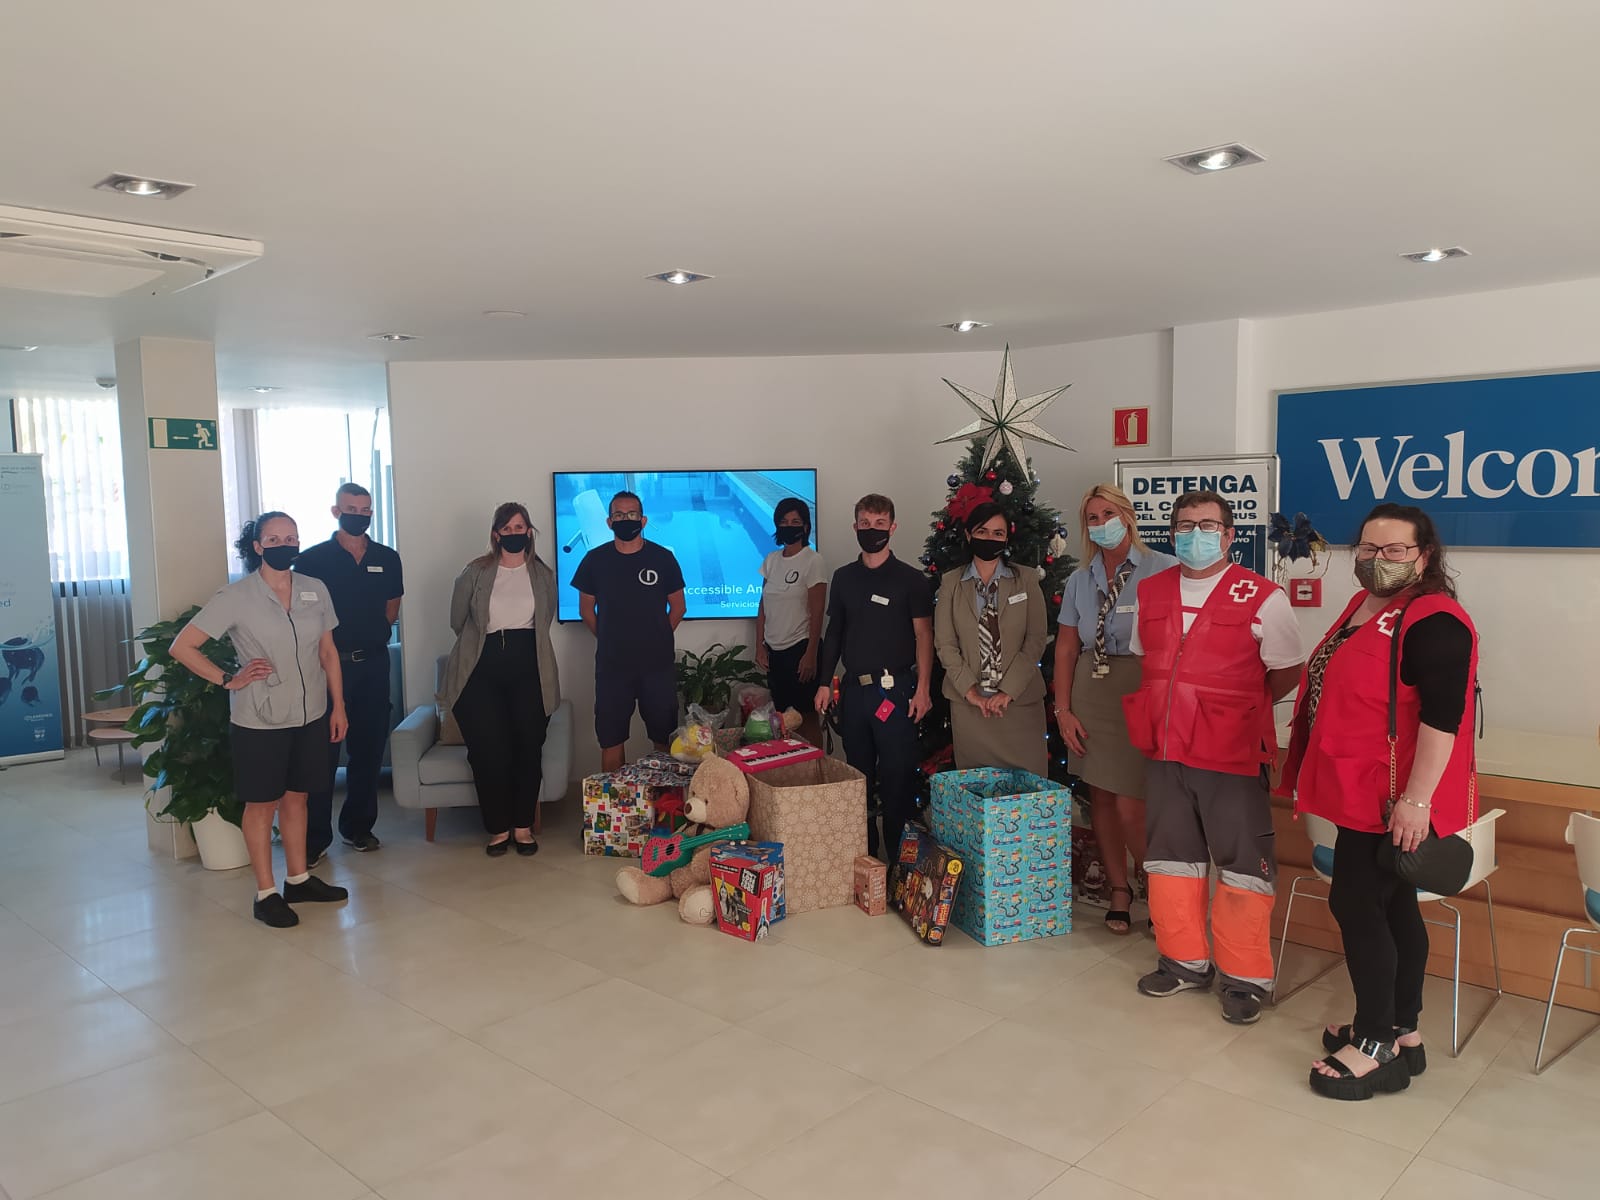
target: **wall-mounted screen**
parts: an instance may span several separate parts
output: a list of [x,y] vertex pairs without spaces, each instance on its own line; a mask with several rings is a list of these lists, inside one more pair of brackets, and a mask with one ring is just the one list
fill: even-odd
[[809,469],[628,472],[554,472],[555,562],[559,591],[559,620],[580,620],[578,593],[570,583],[586,552],[613,539],[606,522],[611,497],[622,490],[639,494],[648,523],[643,536],[673,551],[685,577],[686,618],[754,618],[761,594],[760,566],[766,554],[776,549],[772,516],[776,503],[787,497],[799,497],[812,508],[813,546],[816,526],[816,470]]

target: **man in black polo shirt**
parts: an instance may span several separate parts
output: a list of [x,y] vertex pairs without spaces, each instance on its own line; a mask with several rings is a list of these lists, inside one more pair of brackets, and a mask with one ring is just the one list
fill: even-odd
[[[829,594],[829,618],[818,663],[819,678],[825,681],[815,697],[817,710],[824,713],[833,700],[831,683],[836,665],[843,659],[840,686],[840,726],[848,762],[866,776],[869,794],[876,792],[882,811],[884,860],[892,862],[898,852],[901,833],[913,810],[917,764],[917,724],[931,707],[929,690],[933,658],[933,594],[922,572],[896,558],[887,546],[896,527],[894,503],[884,495],[868,494],[855,505],[855,528],[861,556],[834,573]],[[868,853],[879,855],[877,823],[868,819]]]
[[685,613],[684,578],[673,552],[641,537],[647,522],[639,496],[621,491],[611,499],[607,523],[614,534],[614,542],[589,551],[573,575],[572,584],[580,593],[582,621],[596,634],[595,726],[602,753],[602,771],[610,772],[622,767],[635,704],[645,723],[647,734],[658,749],[666,750],[678,718],[674,634]]
[[[391,715],[388,643],[399,611],[403,589],[401,559],[395,551],[365,536],[373,516],[370,491],[356,483],[343,483],[338,490],[332,511],[340,526],[332,538],[301,553],[294,565],[295,572],[320,580],[330,593],[338,621],[333,637],[340,656],[349,729],[344,745],[347,757],[346,796],[338,818],[342,841],[359,851],[376,851],[381,844],[372,831],[377,817],[377,786]],[[332,842],[332,799],[341,746],[331,744],[326,787],[308,794],[307,861],[317,863]]]

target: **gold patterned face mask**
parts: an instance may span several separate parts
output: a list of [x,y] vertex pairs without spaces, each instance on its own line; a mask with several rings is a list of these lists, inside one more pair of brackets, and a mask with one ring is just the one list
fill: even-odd
[[1404,562],[1393,562],[1376,557],[1369,560],[1357,560],[1355,564],[1355,574],[1359,583],[1374,595],[1383,598],[1399,594],[1418,580],[1418,564],[1416,560]]

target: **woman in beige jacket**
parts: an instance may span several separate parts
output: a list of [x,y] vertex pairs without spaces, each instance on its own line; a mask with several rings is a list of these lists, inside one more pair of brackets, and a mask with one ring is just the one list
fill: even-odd
[[532,524],[525,506],[507,502],[496,509],[491,523],[489,552],[466,565],[454,584],[450,622],[457,639],[448,658],[440,702],[457,721],[467,748],[484,825],[491,838],[485,850],[492,857],[503,856],[514,843],[518,855],[531,856],[539,849],[534,836],[542,778],[542,753],[548,720],[560,701],[558,673],[549,631],[557,606],[554,572],[534,553]]
[[966,569],[946,573],[935,610],[935,647],[945,673],[943,691],[950,702],[955,763],[958,768],[989,766],[1022,768],[1042,777],[1047,773],[1045,686],[1039,662],[1047,641],[1048,626],[1043,595],[1035,569],[1011,566],[1002,560],[1009,536],[1009,523],[1000,505],[986,502],[975,507],[964,522],[973,557]]

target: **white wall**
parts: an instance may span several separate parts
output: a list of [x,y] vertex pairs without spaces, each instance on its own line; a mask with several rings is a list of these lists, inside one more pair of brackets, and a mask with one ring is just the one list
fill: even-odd
[[[1253,381],[1258,401],[1276,390],[1600,366],[1600,278],[1568,283],[1253,322]],[[1600,623],[1595,614],[1600,591],[1600,554],[1586,550],[1451,550],[1461,598],[1480,630],[1484,710],[1494,727],[1591,737],[1600,721]],[[1322,610],[1300,610],[1308,637],[1320,635],[1337,614],[1332,608],[1355,591],[1348,557],[1341,554],[1328,571]],[[1354,530],[1322,530],[1335,542],[1347,542]]]
[[[893,545],[901,557],[915,562],[927,531],[928,514],[944,500],[944,481],[965,446],[932,444],[970,421],[971,414],[942,377],[987,392],[999,372],[998,351],[933,355],[392,364],[389,373],[398,524],[408,583],[402,618],[408,707],[431,700],[434,657],[451,645],[447,620],[450,585],[464,563],[486,547],[489,514],[504,499],[525,502],[543,534],[541,554],[551,557],[552,470],[812,466],[819,469],[819,547],[831,568],[856,553],[850,523],[852,502],[866,491],[884,491],[897,502],[900,528]],[[1041,423],[1078,452],[1038,447],[1033,459],[1046,500],[1070,512],[1087,486],[1110,477],[1112,408],[1149,405],[1155,444],[1140,454],[1165,455],[1171,419],[1171,336],[1161,333],[1014,352],[1013,365],[1019,394],[1028,395],[1070,382],[1072,386],[1046,413]],[[592,736],[593,638],[574,623],[554,632],[564,691],[579,711],[576,770],[587,773],[599,759]],[[698,649],[716,640],[750,641],[753,621],[698,621],[680,628],[678,646]]]

